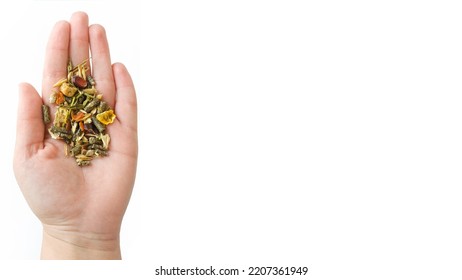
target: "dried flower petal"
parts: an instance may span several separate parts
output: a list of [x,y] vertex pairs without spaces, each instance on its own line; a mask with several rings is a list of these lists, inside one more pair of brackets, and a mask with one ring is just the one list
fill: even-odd
[[77,88],[73,86],[66,82],[65,82],[61,84],[60,89],[60,90],[65,96],[70,97],[74,96],[74,95],[77,90]]
[[116,116],[113,111],[114,110],[110,110],[103,112],[97,115],[96,117],[102,124],[107,125],[113,123],[113,122],[116,117]]
[[80,111],[76,114],[73,114],[72,112],[71,116],[72,120],[78,122],[82,121],[86,116],[86,114],[84,112]]
[[59,105],[63,103],[64,103],[65,99],[63,93],[59,92],[57,92],[55,96],[55,104]]
[[82,132],[86,131],[85,130],[84,124],[83,121],[80,121],[79,123],[79,127]]

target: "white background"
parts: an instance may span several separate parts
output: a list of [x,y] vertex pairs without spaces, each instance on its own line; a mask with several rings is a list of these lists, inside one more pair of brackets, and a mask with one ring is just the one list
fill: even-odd
[[[52,279],[154,279],[154,269],[161,266],[246,268],[250,266],[309,266],[309,277],[285,277],[296,279],[460,279],[462,275],[461,179],[462,157],[461,142],[462,8],[457,1],[402,1],[168,1],[139,3],[135,1],[6,1],[0,3],[0,80],[3,87],[1,92],[0,189],[0,275],[12,272],[19,277],[46,275]],[[113,60],[124,62],[132,74],[138,92],[140,155],[135,189],[124,220],[121,236],[124,262],[30,262],[23,259],[39,259],[41,228],[19,191],[11,167],[14,144],[17,84],[25,80],[40,88],[44,48],[54,22],[68,18],[77,9],[89,13],[91,23],[99,23],[106,27]]]

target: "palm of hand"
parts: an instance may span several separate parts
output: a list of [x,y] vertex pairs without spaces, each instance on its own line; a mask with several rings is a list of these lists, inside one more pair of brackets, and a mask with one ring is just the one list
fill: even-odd
[[[122,218],[128,203],[135,179],[137,156],[137,139],[136,100],[134,87],[130,77],[124,66],[120,64],[111,65],[108,46],[104,30],[101,26],[95,25],[88,27],[88,17],[83,13],[75,13],[71,19],[71,23],[59,22],[53,30],[47,49],[41,98],[32,86],[25,84],[20,85],[17,137],[14,165],[15,174],[19,185],[32,210],[41,221],[46,231],[53,232],[68,232],[91,236],[91,238],[118,238]],[[114,123],[107,128],[111,138],[109,157],[94,159],[89,167],[79,167],[72,158],[64,157],[63,142],[49,138],[42,120],[40,104],[47,104],[52,85],[61,78],[66,76],[66,66],[69,56],[76,64],[87,58],[89,46],[92,53],[92,74],[97,82],[96,86],[110,106],[114,109],[118,117]]]
[[111,235],[118,232],[121,220],[130,198],[131,188],[125,186],[133,186],[136,166],[136,157],[122,151],[130,150],[130,146],[137,141],[132,137],[128,137],[120,124],[116,123],[109,131],[113,138],[109,157],[94,159],[90,167],[80,167],[71,159],[64,156],[62,142],[47,137],[44,142],[44,148],[39,150],[29,159],[16,168],[18,181],[32,209],[46,227],[55,230],[96,233],[104,236]]

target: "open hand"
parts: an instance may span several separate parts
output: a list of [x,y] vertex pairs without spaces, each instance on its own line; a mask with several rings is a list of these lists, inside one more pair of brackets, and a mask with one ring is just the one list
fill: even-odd
[[[99,25],[88,26],[88,16],[82,12],[75,12],[69,21],[60,21],[53,28],[47,46],[42,86],[42,96],[29,84],[19,84],[19,96],[16,143],[14,161],[14,170],[17,181],[30,207],[43,225],[42,258],[73,259],[120,259],[119,233],[123,216],[129,201],[135,179],[138,149],[137,140],[137,106],[134,86],[126,67],[119,63],[112,64],[107,40],[104,28]],[[41,104],[47,104],[54,83],[67,75],[67,63],[70,58],[75,65],[88,58],[91,50],[91,74],[96,82],[96,88],[103,94],[103,98],[115,111],[117,118],[108,128],[111,139],[109,150],[109,156],[96,158],[88,167],[79,167],[73,158],[64,156],[64,141],[51,139],[42,120]],[[56,108],[51,108],[52,118]]]

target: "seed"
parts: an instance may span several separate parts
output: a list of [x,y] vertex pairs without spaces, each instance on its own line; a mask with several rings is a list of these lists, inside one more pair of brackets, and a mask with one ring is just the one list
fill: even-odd
[[87,87],[87,81],[82,78],[83,77],[77,76],[73,76],[72,79],[72,83],[77,87],[81,89],[83,89]]

